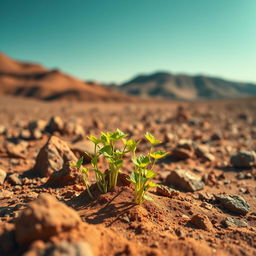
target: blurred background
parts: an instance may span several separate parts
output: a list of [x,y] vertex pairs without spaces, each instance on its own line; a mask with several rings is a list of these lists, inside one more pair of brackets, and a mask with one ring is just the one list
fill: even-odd
[[[58,98],[89,100],[88,94],[92,94],[92,99],[107,99],[105,88],[128,94],[144,97],[193,100],[215,98],[232,98],[256,95],[256,47],[256,2],[252,0],[199,0],[195,1],[183,0],[163,0],[119,1],[115,0],[103,1],[49,1],[27,1],[6,1],[1,4],[0,16],[1,36],[0,77],[1,93],[18,95],[50,100]],[[34,66],[30,63],[38,63],[43,66]]]

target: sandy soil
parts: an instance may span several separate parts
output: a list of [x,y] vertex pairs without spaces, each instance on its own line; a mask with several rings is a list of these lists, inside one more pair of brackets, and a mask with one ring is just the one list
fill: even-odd
[[[241,150],[255,151],[256,133],[256,99],[186,103],[176,102],[154,103],[105,103],[44,102],[33,100],[0,96],[0,124],[7,129],[0,137],[0,168],[7,173],[0,192],[0,247],[2,255],[46,255],[38,251],[50,243],[57,244],[64,240],[73,241],[81,240],[89,242],[94,255],[256,255],[256,168],[253,159],[251,166],[238,168],[229,163],[231,156]],[[118,128],[128,133],[135,139],[142,139],[145,132],[149,131],[164,142],[158,147],[171,153],[163,160],[158,162],[156,168],[158,175],[155,180],[157,183],[166,185],[174,190],[169,196],[165,196],[154,189],[150,193],[154,200],[139,206],[133,204],[133,193],[131,185],[120,185],[113,191],[102,195],[92,186],[94,199],[90,199],[82,183],[57,187],[45,185],[49,177],[36,177],[32,170],[38,153],[49,138],[50,133],[44,133],[37,139],[25,137],[29,121],[42,119],[48,122],[52,116],[59,116],[64,122],[74,120],[85,129],[83,135],[54,132],[56,136],[71,144],[77,140],[86,140],[86,135],[92,134],[97,135],[103,130],[114,130]],[[68,232],[63,231],[48,238],[26,245],[17,244],[12,232],[15,232],[15,223],[24,209],[42,193],[48,193],[75,210],[82,219],[81,225]],[[189,171],[203,180],[205,184],[199,191],[187,192],[180,186],[174,185],[166,177],[177,168]],[[224,207],[215,196],[221,194],[240,196],[249,204],[249,210],[242,214]],[[172,153],[184,139],[206,148],[206,152],[199,154],[193,149],[186,149],[186,157],[179,158],[179,153]],[[225,224],[227,217],[241,221],[234,226]],[[138,150],[145,153],[148,148],[143,139]],[[128,160],[122,172],[131,173],[131,165]],[[6,143],[12,143],[16,148],[8,150]],[[9,177],[13,174],[18,174],[18,180]],[[9,234],[9,245],[5,245]],[[93,174],[90,178],[93,184]]]

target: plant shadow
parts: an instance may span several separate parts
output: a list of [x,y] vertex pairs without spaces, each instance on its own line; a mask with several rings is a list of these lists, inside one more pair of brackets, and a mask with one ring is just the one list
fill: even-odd
[[[98,191],[96,183],[90,187],[90,190],[94,196],[93,198],[90,198],[87,191],[82,192],[79,196],[66,202],[70,206],[75,209],[79,211],[80,210],[88,209],[88,213],[93,208],[99,208],[98,210],[91,213],[87,214],[86,213],[81,215],[84,221],[91,224],[96,224],[103,223],[105,219],[115,218],[106,226],[110,226],[116,221],[123,215],[135,206],[135,204],[131,202],[127,202],[127,198],[126,196],[127,190],[123,186],[117,187],[115,191],[106,193],[107,194],[102,194]],[[98,207],[102,205],[102,207]]]

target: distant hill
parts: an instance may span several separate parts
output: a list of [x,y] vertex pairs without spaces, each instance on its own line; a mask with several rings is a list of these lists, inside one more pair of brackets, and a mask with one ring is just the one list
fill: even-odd
[[199,76],[177,75],[165,72],[159,72],[148,75],[141,75],[117,87],[121,92],[143,97],[150,97],[170,99],[183,99],[187,100],[206,99],[236,98],[252,96],[256,95],[256,84],[236,82],[225,80],[224,79],[198,75]]
[[57,100],[62,99],[88,101],[127,101],[133,98],[129,96],[96,83],[87,83],[64,73],[58,70],[48,70],[42,66],[34,63],[16,61],[0,52],[0,94],[6,94],[20,96],[37,98],[43,100]]

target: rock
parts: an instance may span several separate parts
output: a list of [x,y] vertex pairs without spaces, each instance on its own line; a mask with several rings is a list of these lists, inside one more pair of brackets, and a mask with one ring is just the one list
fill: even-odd
[[100,130],[103,130],[105,127],[103,122],[98,119],[93,119],[92,121],[92,125],[95,129],[96,128]]
[[199,194],[198,192],[199,199],[203,201],[210,202],[214,200],[214,195],[207,193],[200,192]]
[[0,169],[0,184],[1,186],[4,182],[7,175],[5,171],[2,169]]
[[194,151],[193,150],[196,144],[191,140],[183,139],[182,139],[178,142],[177,147],[178,148],[182,148],[190,151]]
[[251,173],[247,173],[239,172],[236,176],[237,179],[239,180],[248,179],[252,179],[253,177]]
[[34,129],[31,133],[31,138],[36,140],[41,139],[43,135],[41,131],[38,129]]
[[61,132],[63,131],[64,123],[62,119],[58,116],[53,116],[50,120],[47,126],[47,130],[52,133],[58,131],[56,132]]
[[167,181],[166,179],[167,184],[175,186],[183,190],[187,191],[192,192],[203,189],[204,187],[204,182],[202,182],[201,178],[190,172],[182,169],[177,169],[173,171],[167,176]]
[[10,177],[9,175],[7,179],[10,184],[13,185],[22,185],[22,183],[21,179],[20,179],[18,174],[16,173],[11,174]]
[[62,194],[60,195],[66,199],[68,199],[73,198],[76,194],[76,192],[72,190],[67,190],[69,191],[66,191]]
[[195,149],[195,153],[197,156],[197,157],[201,158],[206,161],[214,161],[215,159],[214,155],[209,152],[209,148],[205,146],[201,145],[202,146],[197,146]]
[[15,158],[11,158],[13,159],[10,159],[10,163],[12,166],[16,166],[20,164],[20,163],[19,159]]
[[222,134],[219,132],[215,132],[217,133],[213,133],[211,137],[211,140],[215,141],[223,139],[222,138]]
[[249,212],[250,208],[250,206],[243,197],[234,195],[226,194],[221,195],[219,194],[220,195],[215,195],[216,200],[218,200],[223,208],[224,208],[234,213],[239,213],[237,214],[245,215]]
[[27,140],[31,139],[31,134],[30,130],[26,129],[22,129],[20,132],[19,138],[20,137],[22,139]]
[[174,142],[177,138],[177,136],[175,134],[171,133],[165,133],[164,137],[164,141],[167,142]]
[[72,209],[68,207],[64,204],[58,201],[53,197],[48,194],[41,194],[37,199],[29,204],[26,209],[23,210],[20,215],[17,219],[15,223],[15,232],[16,240],[19,245],[28,245],[35,240],[39,240],[48,241],[51,236],[54,236],[63,232],[67,232],[81,224],[82,222],[78,214]]
[[7,153],[10,157],[25,158],[25,155],[27,151],[28,143],[25,141],[19,141],[19,142],[15,144],[16,143],[6,142],[5,145],[6,151]]
[[189,150],[182,148],[176,148],[172,150],[170,157],[172,157],[179,160],[185,160],[192,157],[192,152],[189,151]]
[[65,122],[63,129],[63,133],[69,135],[71,135],[84,136],[85,134],[84,128],[79,124],[75,121],[67,121],[69,122]]
[[0,135],[5,135],[5,134],[7,130],[5,126],[1,125],[0,126]]
[[256,153],[253,151],[240,151],[235,154],[236,155],[231,156],[230,162],[234,167],[249,168],[252,166],[254,166],[256,163]]
[[176,190],[164,185],[159,185],[156,189],[156,191],[158,194],[172,198],[174,196],[176,196],[180,193],[177,191]]
[[33,172],[37,175],[45,177],[50,176],[53,172],[61,170],[66,162],[71,161],[77,162],[77,159],[73,153],[68,146],[67,143],[55,136],[51,136],[47,143],[42,147],[37,156],[35,165],[33,169]]
[[82,176],[79,169],[76,167],[74,167],[71,165],[75,163],[71,161],[69,161],[65,163],[63,167],[60,171],[53,172],[49,178],[45,185],[47,186],[62,187],[60,186],[70,185],[74,185],[83,182],[82,177]]
[[5,199],[11,198],[13,196],[13,192],[8,190],[2,189],[1,188],[0,195],[0,200]]
[[208,231],[213,231],[213,226],[211,222],[207,216],[202,214],[197,214],[193,216],[192,217],[190,221],[190,223],[191,223],[197,227],[197,228],[202,229]]
[[210,210],[214,207],[212,205],[206,202],[202,202],[200,206],[208,210]]
[[32,134],[35,130],[42,131],[40,132],[44,131],[47,125],[47,122],[44,120],[40,120],[40,119],[38,120],[34,120],[30,122],[29,121],[28,128],[31,132]]
[[187,110],[184,110],[186,109],[182,106],[178,106],[177,108],[176,119],[179,121],[186,121],[190,119],[191,119],[190,114],[190,112],[189,114]]
[[248,223],[246,221],[242,220],[240,220],[236,218],[227,217],[226,219],[222,221],[222,223],[224,226],[225,227],[247,227],[248,225]]
[[31,191],[27,193],[23,196],[25,202],[29,202],[34,200],[38,197],[38,193]]
[[31,250],[28,252],[23,255],[25,256],[74,256],[93,256],[92,250],[90,245],[87,242],[83,241],[73,242],[63,241],[59,242],[61,243],[55,244],[51,244],[46,247],[47,248],[37,250],[35,251]]

